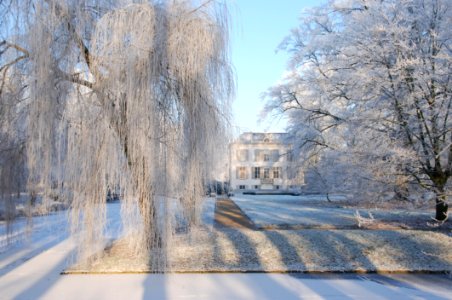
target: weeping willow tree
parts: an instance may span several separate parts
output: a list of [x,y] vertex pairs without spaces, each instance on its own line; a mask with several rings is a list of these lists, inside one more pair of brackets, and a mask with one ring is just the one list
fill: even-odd
[[[18,70],[28,75],[22,82],[26,89],[28,130],[27,150],[28,156],[29,188],[46,194],[52,188],[58,187],[71,205],[72,232],[79,240],[80,259],[93,258],[93,254],[103,246],[106,217],[106,194],[112,190],[120,191],[122,198],[121,214],[124,230],[132,249],[138,253],[149,253],[152,268],[158,272],[165,269],[170,237],[179,222],[189,229],[198,224],[204,184],[215,161],[215,144],[226,136],[229,100],[233,91],[233,83],[228,55],[228,26],[226,5],[213,1],[131,1],[97,0],[75,1],[2,1],[3,9],[8,9],[9,17],[5,19],[2,46],[3,80]],[[174,202],[182,209],[182,219],[175,219]]]

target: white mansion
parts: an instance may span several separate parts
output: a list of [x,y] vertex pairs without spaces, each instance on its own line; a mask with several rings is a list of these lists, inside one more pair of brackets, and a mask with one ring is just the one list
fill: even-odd
[[290,144],[285,143],[286,133],[256,133],[248,132],[240,135],[238,139],[229,145],[229,169],[230,187],[232,191],[249,190],[283,190],[299,188],[303,182],[303,178],[301,178],[290,168],[291,162]]

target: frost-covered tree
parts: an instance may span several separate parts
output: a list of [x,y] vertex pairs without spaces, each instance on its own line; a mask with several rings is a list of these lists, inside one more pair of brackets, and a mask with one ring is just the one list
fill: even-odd
[[288,114],[290,121],[291,130],[304,154],[310,156],[322,156],[325,148],[342,153],[348,160],[351,168],[359,166],[373,174],[368,187],[381,182],[383,187],[390,183],[399,191],[408,184],[414,182],[419,186],[433,191],[436,195],[436,220],[447,220],[447,188],[452,172],[452,96],[451,92],[452,36],[452,2],[445,0],[331,0],[326,4],[308,11],[301,19],[301,23],[281,45],[291,53],[290,72],[282,83],[271,88],[267,93],[268,105],[266,109]]
[[24,117],[20,110],[17,110],[16,100],[20,97],[20,91],[16,90],[14,83],[4,81],[2,88],[3,92],[0,101],[0,220],[6,220],[8,226],[14,218],[16,214],[15,203],[20,196],[20,193],[25,190],[26,179],[25,164],[24,129],[21,123],[23,123]]
[[82,258],[89,256],[102,245],[106,217],[105,206],[108,191],[114,189],[122,194],[122,215],[125,231],[133,248],[138,252],[151,254],[151,266],[156,270],[164,270],[169,237],[174,230],[174,204],[183,207],[184,224],[189,228],[199,222],[199,211],[203,193],[203,185],[215,160],[215,145],[226,134],[229,102],[233,87],[228,55],[228,29],[226,4],[216,1],[192,1],[186,0],[152,1],[87,0],[83,1],[29,0],[1,1],[2,29],[0,40],[0,83],[20,72],[21,78],[18,83],[25,92],[28,132],[26,146],[28,155],[29,187],[45,194],[53,186],[59,187],[71,205],[72,227],[80,240]]

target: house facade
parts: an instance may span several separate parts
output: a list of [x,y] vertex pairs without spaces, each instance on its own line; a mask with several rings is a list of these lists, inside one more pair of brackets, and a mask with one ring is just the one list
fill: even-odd
[[291,145],[285,142],[287,135],[286,133],[258,133],[248,132],[240,135],[238,139],[229,145],[229,168],[230,188],[236,192],[254,190],[279,190],[298,189],[303,183],[303,179],[291,167]]

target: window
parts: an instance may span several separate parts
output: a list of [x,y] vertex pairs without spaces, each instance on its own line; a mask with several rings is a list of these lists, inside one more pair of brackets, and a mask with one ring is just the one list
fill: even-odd
[[258,167],[254,167],[253,178],[254,179],[259,179],[260,177],[260,173],[261,173],[260,169],[262,168]]
[[265,161],[267,162],[272,160],[272,155],[271,157],[270,151],[268,151],[261,149],[257,149],[255,150],[254,151],[254,161]]
[[275,189],[278,190],[280,189],[280,186],[279,185],[275,185]]
[[260,186],[258,185],[254,185],[254,189],[258,190],[259,188],[260,190]]
[[248,160],[248,150],[246,149],[239,149],[241,150],[237,150],[237,160],[243,162]]
[[270,177],[270,169],[268,168],[264,168],[264,179],[269,179]]
[[242,180],[247,179],[247,176],[246,167],[237,167],[237,178]]
[[272,169],[273,173],[273,178],[277,179],[282,177],[279,176],[281,175],[280,172],[281,174],[280,169],[282,168],[278,167],[275,167]]
[[243,190],[247,188],[246,187],[245,185],[239,185],[239,189]]

